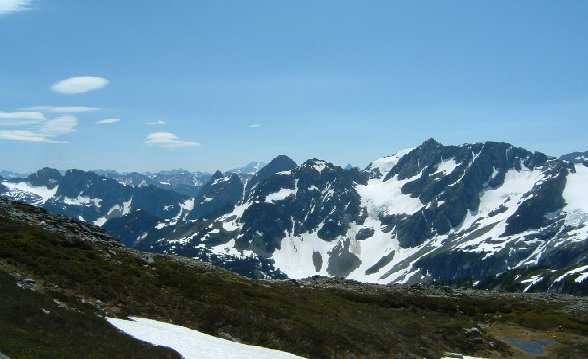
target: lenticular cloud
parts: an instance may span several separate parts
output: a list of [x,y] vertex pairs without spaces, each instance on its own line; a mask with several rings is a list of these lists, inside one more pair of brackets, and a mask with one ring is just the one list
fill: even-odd
[[155,132],[147,135],[145,143],[162,147],[171,148],[185,147],[200,146],[200,144],[196,142],[186,141],[182,140],[176,135],[172,133],[168,132]]
[[84,93],[90,91],[99,89],[105,87],[109,82],[107,79],[100,77],[83,76],[85,77],[73,77],[62,80],[58,82],[51,86],[51,89],[56,92],[63,94],[77,94]]

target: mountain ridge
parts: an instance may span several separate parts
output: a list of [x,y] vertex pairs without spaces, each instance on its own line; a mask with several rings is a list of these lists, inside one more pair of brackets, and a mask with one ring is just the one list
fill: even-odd
[[[425,283],[467,280],[478,281],[513,269],[545,266],[557,270],[587,264],[588,209],[582,200],[585,196],[588,170],[580,152],[557,158],[499,142],[485,142],[455,146],[445,146],[430,138],[420,145],[374,161],[363,170],[342,168],[318,159],[310,159],[299,165],[286,156],[279,156],[244,182],[238,175],[218,172],[201,188],[208,188],[192,199],[176,198],[169,210],[143,208],[146,212],[138,218],[122,203],[118,203],[120,213],[102,223],[112,234],[125,237],[125,243],[156,252],[193,256],[202,254],[254,260],[274,274],[282,272],[295,279],[317,275],[341,276],[363,281],[382,283],[396,282]],[[13,182],[4,179],[3,185],[14,186]],[[262,270],[258,276],[272,275]]]

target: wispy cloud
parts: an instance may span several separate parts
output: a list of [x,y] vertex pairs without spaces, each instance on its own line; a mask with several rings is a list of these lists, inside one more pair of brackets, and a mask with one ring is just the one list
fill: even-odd
[[0,125],[6,129],[0,130],[0,140],[20,141],[31,142],[60,143],[55,138],[75,131],[79,120],[75,116],[67,115],[48,120],[41,112],[0,112]]
[[0,112],[0,125],[11,126],[19,126],[32,124],[42,122],[46,120],[45,116],[40,112],[34,112],[30,111],[24,112]]
[[38,111],[54,113],[80,113],[91,112],[99,110],[99,108],[92,107],[78,106],[67,106],[63,107],[53,106],[35,106],[33,107],[23,108],[20,110],[29,111]]
[[247,127],[251,128],[256,128],[261,127],[261,124],[255,123],[257,124],[252,124]]
[[32,142],[56,143],[58,141],[51,140],[47,137],[37,132],[26,130],[11,130],[1,131],[0,129],[0,140],[2,140]]
[[149,122],[146,124],[150,125],[165,125],[166,123],[166,122],[162,120],[157,120],[159,121]]
[[115,118],[108,118],[110,119],[105,119],[97,121],[96,124],[111,124],[116,123],[121,121],[121,119]]
[[180,140],[178,136],[172,133],[168,132],[157,132],[148,134],[146,138],[145,143],[162,147],[168,148],[191,147],[196,146],[200,146],[200,143],[195,142]]
[[62,116],[55,119],[44,122],[40,130],[40,133],[48,137],[52,137],[62,135],[73,132],[77,126],[78,122],[77,118],[73,116]]
[[0,0],[0,15],[7,14],[20,11],[29,10],[31,9],[30,4],[31,6],[32,0]]
[[85,77],[73,77],[62,80],[58,82],[51,86],[51,89],[56,92],[63,94],[78,94],[102,88],[110,82],[107,79],[100,77],[83,76]]

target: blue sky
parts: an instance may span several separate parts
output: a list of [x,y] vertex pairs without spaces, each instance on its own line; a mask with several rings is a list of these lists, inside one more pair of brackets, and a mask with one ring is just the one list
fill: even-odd
[[0,0],[0,169],[27,172],[44,167],[140,171],[182,168],[193,170],[225,170],[256,160],[267,161],[282,153],[299,162],[315,157],[338,163],[364,166],[370,161],[408,147],[415,147],[430,136],[447,145],[490,140],[507,142],[553,155],[588,149],[588,1],[191,1],[158,1]]

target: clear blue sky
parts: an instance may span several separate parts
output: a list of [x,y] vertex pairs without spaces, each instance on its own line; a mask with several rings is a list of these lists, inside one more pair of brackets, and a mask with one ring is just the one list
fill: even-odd
[[224,170],[256,160],[267,161],[282,153],[299,162],[315,156],[339,164],[366,165],[369,161],[419,144],[430,136],[445,144],[496,140],[555,155],[588,149],[588,1],[339,1],[240,1],[0,0],[0,169],[24,172],[44,167],[140,171],[179,168],[194,170]]

